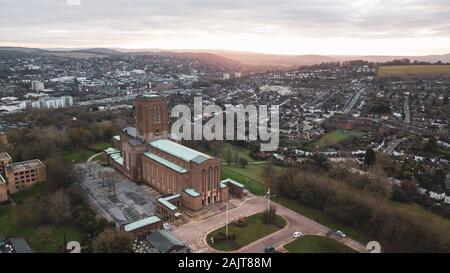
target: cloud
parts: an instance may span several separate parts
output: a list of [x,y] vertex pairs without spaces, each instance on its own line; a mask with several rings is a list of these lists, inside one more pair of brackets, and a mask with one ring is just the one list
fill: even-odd
[[77,6],[81,5],[81,0],[67,0],[67,5],[72,6]]
[[261,41],[268,37],[297,41],[303,39],[364,39],[368,41],[384,39],[450,38],[450,7],[447,0],[279,0],[169,0],[92,0],[88,1],[74,0],[49,0],[45,1],[21,0],[0,0],[1,9],[0,14],[0,35],[5,43],[44,44],[62,46],[133,45],[154,46],[178,43],[183,42],[178,47],[197,43],[198,48],[205,39],[210,44],[216,39],[223,37],[241,37],[240,41],[244,44],[246,36],[258,37]]

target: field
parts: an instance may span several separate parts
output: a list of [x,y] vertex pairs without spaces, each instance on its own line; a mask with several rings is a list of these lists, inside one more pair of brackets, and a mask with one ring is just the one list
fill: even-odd
[[221,232],[225,232],[225,226],[212,232],[207,235],[207,241],[210,246],[218,250],[225,251],[230,251],[238,249],[258,240],[279,230],[286,225],[286,221],[281,217],[277,216],[275,220],[275,224],[265,224],[263,221],[264,213],[259,213],[250,216],[246,218],[246,226],[242,227],[239,227],[231,223],[228,226],[230,234],[233,234],[237,237],[233,240],[233,244],[230,244],[227,240],[211,242],[211,237]]
[[355,253],[356,251],[330,238],[320,236],[310,235],[306,235],[291,242],[285,245],[284,247],[288,252],[293,253]]
[[339,230],[343,231],[346,234],[353,239],[365,244],[371,240],[371,238],[361,231],[352,227],[338,222],[333,219],[323,212],[317,209],[306,206],[292,199],[285,197],[279,196],[275,196],[272,200],[302,215],[323,225],[328,227],[334,231]]
[[378,69],[378,77],[400,76],[400,77],[420,75],[446,75],[450,76],[450,65],[397,65],[393,66],[380,66]]
[[218,155],[222,162],[225,162],[224,158],[227,151],[231,150],[232,154],[236,153],[239,154],[239,157],[244,158],[250,162],[254,161],[250,156],[250,151],[247,149],[243,147],[236,146],[229,143],[224,143],[221,145],[221,149]]
[[111,143],[100,143],[91,145],[86,149],[78,149],[71,152],[66,153],[64,157],[68,160],[74,164],[82,163],[84,162],[92,156],[100,152],[109,147],[111,147]]
[[338,129],[331,132],[330,132],[323,136],[312,144],[314,147],[318,146],[322,148],[330,146],[334,146],[340,142],[354,137],[360,137],[364,135],[364,133],[359,131],[351,130]]
[[[7,238],[12,237],[24,237],[30,245],[32,249],[37,249],[39,244],[37,236],[37,226],[33,225],[19,225],[14,222],[12,213],[13,209],[13,205],[0,205],[0,233],[3,233]],[[68,225],[62,226],[45,226],[48,228],[52,235],[48,242],[46,242],[45,247],[40,252],[60,252],[64,245],[64,236],[66,237],[66,241],[82,241],[83,235],[76,227]],[[12,196],[15,202],[21,202],[30,198],[37,198],[42,190],[42,185],[36,185],[22,192]]]

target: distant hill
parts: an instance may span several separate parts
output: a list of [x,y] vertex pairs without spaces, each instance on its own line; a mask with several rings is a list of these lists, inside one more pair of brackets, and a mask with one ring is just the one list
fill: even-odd
[[103,56],[127,54],[142,55],[162,55],[176,57],[185,57],[194,58],[206,64],[227,70],[244,69],[256,69],[261,70],[265,69],[288,68],[294,68],[300,66],[331,62],[339,62],[355,60],[363,60],[373,62],[385,62],[394,60],[407,58],[414,61],[435,63],[439,61],[446,63],[450,63],[450,54],[421,56],[378,56],[348,55],[287,55],[267,54],[241,51],[221,50],[209,50],[203,49],[199,50],[185,49],[174,50],[154,49],[133,49],[113,48],[59,49],[46,49],[15,47],[0,47],[0,51],[7,50],[25,53],[43,53],[74,58],[79,57],[99,57]]
[[35,48],[18,47],[0,46],[0,51],[12,51],[24,53],[45,53],[46,51],[46,50]]

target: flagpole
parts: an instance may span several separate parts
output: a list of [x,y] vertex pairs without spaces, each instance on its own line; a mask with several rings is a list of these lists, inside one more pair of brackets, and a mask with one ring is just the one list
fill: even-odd
[[269,214],[270,210],[270,187],[267,193],[267,197],[268,201],[267,206],[267,211]]

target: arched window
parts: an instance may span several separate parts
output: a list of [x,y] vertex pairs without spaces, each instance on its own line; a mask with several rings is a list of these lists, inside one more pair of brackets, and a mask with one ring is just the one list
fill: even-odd
[[202,189],[200,189],[204,192],[206,192],[206,171],[204,168],[202,171],[202,187],[201,185]]
[[210,167],[208,171],[208,190],[211,190],[212,189],[213,177],[213,169]]

